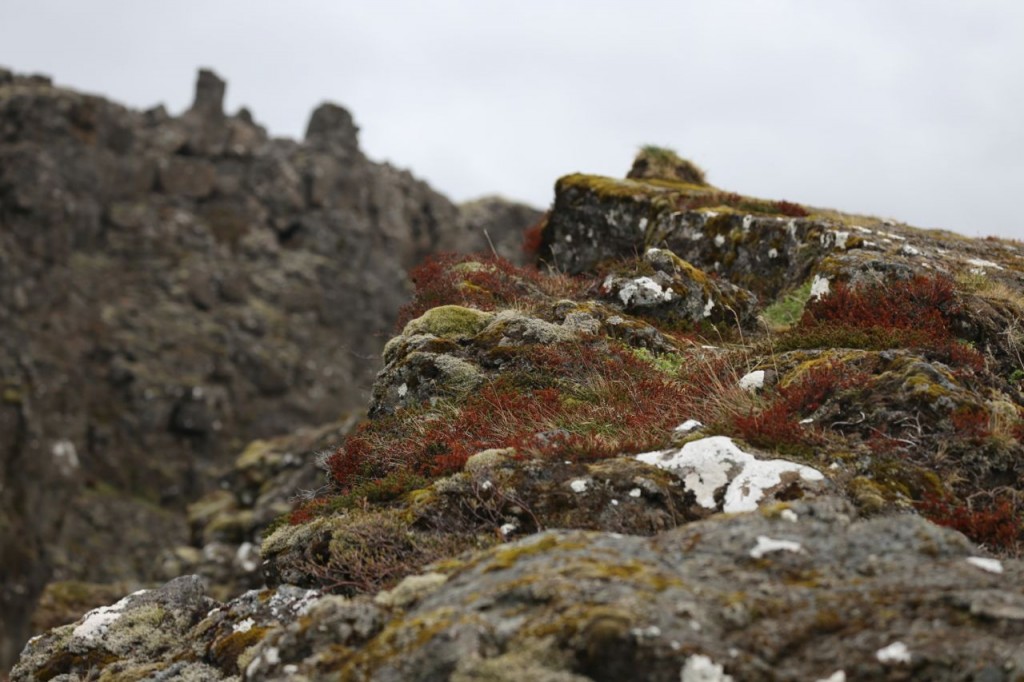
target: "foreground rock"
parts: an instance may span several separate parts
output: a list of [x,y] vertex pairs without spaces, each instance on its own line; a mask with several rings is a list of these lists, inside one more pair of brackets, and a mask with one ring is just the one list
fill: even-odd
[[439,565],[373,598],[346,599],[288,587],[247,595],[222,606],[208,602],[194,580],[182,579],[153,592],[136,595],[35,640],[28,646],[11,680],[28,682],[68,673],[70,679],[169,679],[324,680],[335,679],[414,680],[748,680],[843,679],[1014,680],[1024,673],[1024,570],[1021,562],[994,560],[958,534],[909,515],[861,521],[852,506],[831,498],[815,502],[777,505],[759,513],[704,520],[648,539],[595,532],[552,531]]
[[[247,442],[334,420],[346,410],[363,407],[381,346],[409,292],[405,272],[427,254],[438,249],[489,250],[483,231],[502,244],[530,223],[523,208],[510,215],[499,205],[465,220],[456,206],[408,173],[367,159],[358,147],[357,128],[345,108],[325,103],[313,113],[304,142],[270,138],[245,109],[232,115],[222,110],[226,84],[211,71],[200,72],[194,105],[180,117],[159,108],[134,112],[103,99],[52,86],[48,79],[0,72],[0,396],[0,520],[0,668],[24,642],[31,605],[47,580],[105,582],[165,579],[155,553],[188,543],[189,530],[182,509],[208,486]],[[491,215],[503,215],[500,226],[487,223]]]

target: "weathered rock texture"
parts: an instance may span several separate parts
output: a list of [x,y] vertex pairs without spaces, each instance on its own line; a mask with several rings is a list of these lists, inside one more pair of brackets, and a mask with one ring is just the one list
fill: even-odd
[[517,206],[493,226],[487,220],[505,209],[464,217],[457,207],[406,172],[369,161],[360,150],[352,117],[343,107],[325,103],[313,113],[304,142],[270,138],[245,109],[231,116],[222,110],[226,84],[210,71],[200,71],[193,107],[177,118],[160,108],[137,113],[97,97],[55,87],[44,77],[20,77],[0,69],[0,558],[0,667],[24,641],[30,607],[47,580],[142,581],[166,578],[154,557],[161,549],[188,543],[188,528],[180,508],[208,486],[213,474],[249,441],[332,420],[364,404],[381,348],[408,293],[405,270],[436,249],[490,250],[482,230],[504,244],[539,215]]
[[[547,271],[515,266],[494,256],[429,258],[411,272],[416,295],[399,317],[401,332],[385,345],[364,422],[345,421],[249,446],[220,490],[192,505],[193,547],[176,551],[178,570],[200,572],[233,589],[258,583],[243,544],[261,537],[260,568],[268,586],[216,605],[195,576],[124,598],[29,642],[12,679],[327,679],[581,682],[621,680],[1024,680],[1024,395],[1024,274],[1024,254],[1016,244],[924,231],[875,219],[742,196],[654,173],[626,181],[577,175],[558,181],[554,209],[533,230]],[[324,484],[270,524],[290,485],[312,488]],[[326,439],[344,434],[340,447],[313,455]],[[312,460],[325,471],[319,482],[306,468]]]
[[156,591],[134,595],[30,642],[12,675],[14,682],[28,682],[65,674],[80,680],[92,669],[98,679],[395,680],[550,680],[554,681],[828,679],[1013,680],[1024,668],[1024,564],[990,558],[959,534],[909,515],[859,521],[851,505],[828,497],[817,502],[780,505],[759,513],[707,520],[647,538],[597,532],[551,531],[460,559],[412,577],[375,597],[342,598],[288,586],[246,595],[224,606],[209,603],[195,579],[181,578]]

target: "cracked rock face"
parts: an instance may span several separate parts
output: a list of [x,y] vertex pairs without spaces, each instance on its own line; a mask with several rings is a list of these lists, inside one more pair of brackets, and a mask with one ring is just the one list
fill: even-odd
[[382,344],[409,293],[405,271],[434,250],[486,250],[485,229],[495,240],[512,239],[531,222],[491,225],[489,215],[503,215],[501,202],[466,226],[458,207],[406,172],[367,160],[359,148],[352,116],[342,107],[325,103],[312,114],[306,142],[270,138],[247,111],[224,113],[225,82],[210,70],[200,71],[193,107],[176,117],[159,108],[144,113],[4,70],[0,83],[0,461],[8,477],[0,491],[0,611],[0,667],[5,667],[26,637],[31,606],[47,580],[138,583],[165,578],[153,554],[189,542],[183,507],[203,492],[246,442],[337,419],[344,410],[362,408]]

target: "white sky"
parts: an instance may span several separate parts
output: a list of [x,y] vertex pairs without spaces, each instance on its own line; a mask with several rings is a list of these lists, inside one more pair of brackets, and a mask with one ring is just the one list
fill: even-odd
[[362,129],[361,144],[370,157],[406,167],[457,201],[495,192],[545,207],[558,176],[577,171],[623,176],[639,144],[671,146],[707,169],[710,181],[727,190],[892,217],[923,227],[944,227],[972,235],[1024,236],[1020,206],[1024,189],[1024,3],[1020,0],[641,0],[610,2],[603,0],[285,1],[183,0],[0,0],[0,64],[21,72],[46,72],[62,85],[101,94],[140,109],[162,102],[178,113],[191,101],[196,68],[209,65],[228,81],[228,111],[246,105],[274,135],[301,136],[313,106],[328,99],[349,107]]

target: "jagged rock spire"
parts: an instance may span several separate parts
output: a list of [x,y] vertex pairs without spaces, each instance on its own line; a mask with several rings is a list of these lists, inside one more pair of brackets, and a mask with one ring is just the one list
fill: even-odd
[[358,147],[358,129],[349,111],[343,107],[329,102],[325,102],[318,106],[311,116],[306,132],[305,138],[308,143],[323,146],[338,144],[345,148],[355,151]]
[[190,111],[209,118],[220,118],[224,117],[223,104],[227,83],[209,69],[204,68],[199,70],[196,83],[194,100]]

